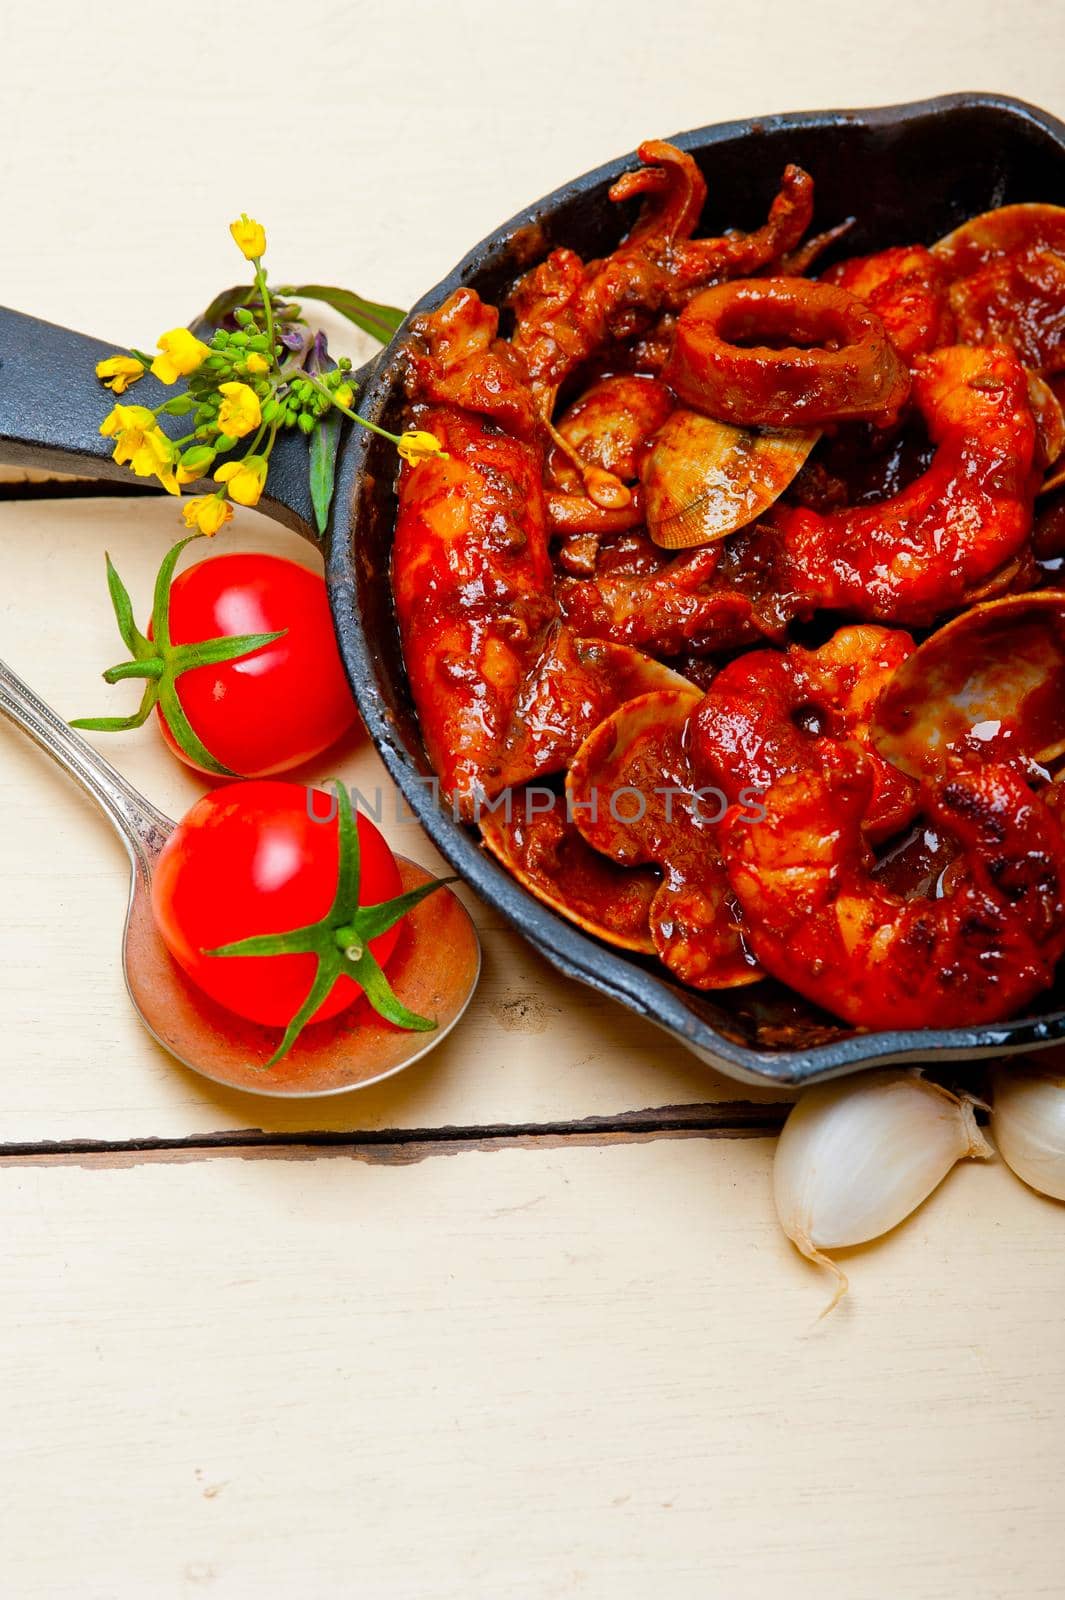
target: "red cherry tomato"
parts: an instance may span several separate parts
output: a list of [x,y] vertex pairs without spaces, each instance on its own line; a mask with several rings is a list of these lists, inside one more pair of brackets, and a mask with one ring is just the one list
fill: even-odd
[[[208,751],[225,767],[247,777],[263,777],[288,770],[329,748],[356,721],[356,710],[337,647],[325,584],[320,576],[289,560],[266,554],[235,553],[211,557],[187,569],[173,581],[170,598],[170,631],[173,645],[196,643],[210,638],[287,630],[284,637],[237,661],[193,668],[177,679],[177,693],[191,725]],[[178,746],[161,711],[157,708],[164,740],[181,760],[202,771]]]
[[[306,998],[317,969],[312,954],[211,957],[202,952],[254,935],[290,931],[317,921],[328,913],[337,887],[339,822],[312,820],[308,795],[318,817],[328,817],[335,808],[334,797],[296,783],[250,781],[218,787],[200,799],[180,822],[161,853],[153,876],[152,903],[156,924],[171,954],[192,980],[218,1003],[250,1020],[267,1025],[287,1026]],[[390,899],[401,892],[401,881],[392,853],[378,829],[361,813],[357,818],[361,860],[359,903],[366,906]],[[361,996],[360,987],[347,976],[340,976],[312,1020],[317,1022],[337,1014]],[[401,935],[398,924],[368,944],[378,962],[385,967]]]

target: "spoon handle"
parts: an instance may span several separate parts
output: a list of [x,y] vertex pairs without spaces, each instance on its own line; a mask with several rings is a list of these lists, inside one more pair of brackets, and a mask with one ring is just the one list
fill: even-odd
[[1,659],[0,662],[0,712],[32,739],[87,791],[109,818],[125,844],[134,866],[150,877],[152,865],[175,824],[155,808],[24,683]]

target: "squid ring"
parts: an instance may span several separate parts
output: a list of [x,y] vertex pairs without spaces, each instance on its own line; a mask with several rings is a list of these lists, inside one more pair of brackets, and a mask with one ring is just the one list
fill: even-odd
[[833,285],[783,277],[772,279],[733,280],[702,292],[689,303],[678,320],[674,353],[663,377],[684,401],[718,419],[745,426],[800,427],[841,419],[870,419],[895,413],[909,395],[909,375],[877,314],[851,294]]

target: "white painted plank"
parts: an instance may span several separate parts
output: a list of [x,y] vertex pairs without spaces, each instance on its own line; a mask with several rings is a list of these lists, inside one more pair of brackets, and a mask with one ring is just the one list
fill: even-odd
[[3,1590],[24,1600],[346,1595],[397,1600],[645,1600],[654,1593],[676,1600],[821,1600],[827,1591],[854,1600],[1031,1600],[1060,1595],[1065,1418],[1060,1307],[1065,1285],[1060,1210],[1028,1193],[1001,1168],[960,1168],[912,1224],[851,1260],[852,1299],[818,1324],[828,1286],[777,1236],[768,1194],[769,1141],[687,1139],[600,1148],[517,1149],[428,1159],[416,1166],[231,1158],[110,1170],[2,1167],[0,1189],[7,1239],[0,1331]]

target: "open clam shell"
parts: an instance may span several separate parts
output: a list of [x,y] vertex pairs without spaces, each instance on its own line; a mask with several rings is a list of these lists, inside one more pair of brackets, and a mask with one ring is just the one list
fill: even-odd
[[1065,207],[1041,202],[1030,202],[997,208],[970,218],[931,247],[932,251],[953,278],[971,275],[995,259],[1032,248],[1065,251]]
[[660,875],[650,866],[626,870],[592,849],[567,817],[566,797],[535,785],[508,791],[509,806],[501,804],[483,812],[479,820],[484,844],[500,863],[540,900],[585,931],[618,948],[652,956],[655,948],[649,929],[651,908],[660,884]]
[[950,280],[949,301],[959,343],[969,344],[1010,343],[1027,366],[1052,374],[1065,369],[1065,207],[1040,202],[1008,206],[972,218],[931,248]]
[[614,862],[632,867],[654,863],[664,875],[650,908],[650,931],[659,959],[682,981],[701,990],[734,987],[757,981],[762,975],[744,941],[740,913],[731,891],[713,832],[728,806],[725,796],[700,788],[689,766],[685,741],[685,724],[701,697],[690,690],[664,690],[647,694],[621,707],[593,731],[576,755],[566,782],[567,796],[574,822],[589,845]]
[[916,778],[938,774],[951,754],[1045,766],[1065,754],[1065,591],[1044,591],[1003,597],[974,607],[935,632],[900,666],[882,696],[871,731],[874,744],[889,761]]
[[800,470],[821,434],[819,429],[765,429],[734,426],[681,407],[671,414],[655,436],[642,468],[645,513],[650,536],[661,548],[682,549],[720,540],[757,519],[778,499]]

